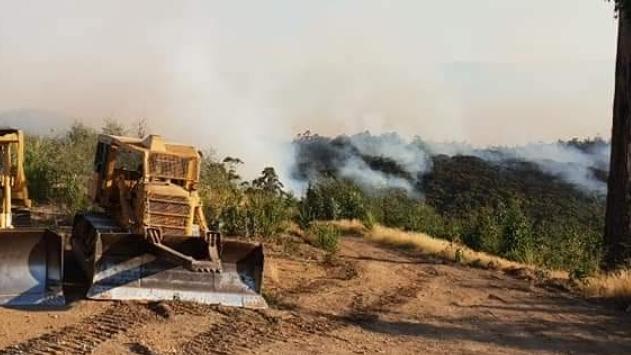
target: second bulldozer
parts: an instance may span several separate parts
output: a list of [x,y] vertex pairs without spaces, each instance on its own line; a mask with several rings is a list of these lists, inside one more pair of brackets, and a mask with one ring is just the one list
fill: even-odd
[[28,195],[27,183],[23,165],[24,159],[24,136],[22,131],[10,128],[1,128],[0,133],[0,188],[1,192],[0,231],[0,305],[11,306],[29,306],[33,305],[60,306],[65,303],[62,286],[63,272],[63,238],[49,229],[31,228],[30,215],[31,202]]
[[261,292],[264,256],[261,244],[224,239],[217,231],[210,230],[205,220],[197,187],[199,182],[201,155],[198,150],[191,146],[167,143],[160,136],[152,135],[144,139],[106,135],[99,135],[92,177],[90,185],[90,197],[93,203],[100,207],[100,212],[81,214],[75,217],[71,241],[73,252],[91,284],[87,297],[93,299],[144,300],[177,300],[253,308],[267,308]]

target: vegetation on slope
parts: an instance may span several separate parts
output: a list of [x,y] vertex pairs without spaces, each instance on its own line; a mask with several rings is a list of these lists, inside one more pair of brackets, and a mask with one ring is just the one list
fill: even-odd
[[88,209],[89,205],[86,195],[86,188],[92,169],[92,165],[96,144],[96,131],[81,124],[76,123],[66,132],[57,136],[27,136],[25,151],[25,172],[27,176],[31,197],[37,202],[51,203],[60,208],[62,212],[69,216],[80,210]]
[[340,220],[333,222],[344,234],[358,236],[383,246],[431,256],[468,266],[479,268],[498,270],[545,285],[557,288],[571,288],[589,298],[598,298],[618,302],[626,308],[631,297],[631,272],[627,270],[621,270],[611,273],[597,273],[588,277],[578,278],[573,274],[563,271],[542,269],[534,265],[516,262],[487,253],[476,251],[462,244],[432,237],[424,233],[409,232],[377,225],[371,229],[365,227],[360,221],[352,220]]
[[[532,163],[516,160],[502,164],[470,156],[431,156],[431,171],[414,178],[417,194],[399,188],[368,189],[338,175],[328,163],[332,157],[316,160],[317,166],[303,160],[297,168],[311,178],[306,193],[299,199],[287,193],[273,168],[264,168],[259,177],[247,182],[239,176],[238,169],[243,162],[236,158],[217,159],[212,153],[206,153],[202,163],[200,190],[208,220],[226,234],[270,238],[280,235],[294,222],[307,231],[314,221],[325,220],[358,219],[368,227],[376,225],[423,233],[450,241],[457,241],[475,250],[501,256],[511,260],[558,269],[565,269],[580,277],[593,273],[599,265],[604,201],[602,196],[585,193],[553,176],[545,173]],[[60,206],[69,219],[77,211],[91,208],[86,198],[87,184],[91,173],[97,130],[76,123],[66,132],[53,136],[28,136],[25,167],[34,201]],[[362,154],[372,168],[401,176],[408,173],[395,162],[377,155]],[[101,131],[112,134],[144,135],[147,130],[142,123],[131,130],[114,121],[107,121]],[[584,144],[578,141],[571,144]]]
[[[431,167],[413,178],[398,161],[382,156],[372,156],[358,149],[352,137],[329,138],[304,134],[296,139],[299,155],[294,175],[310,180],[305,196],[299,203],[299,221],[303,227],[313,220],[359,219],[369,226],[377,224],[407,231],[424,233],[451,241],[460,242],[475,250],[501,256],[508,259],[549,268],[569,270],[575,277],[584,277],[596,271],[600,262],[604,213],[604,195],[586,191],[544,170],[535,163],[514,158],[488,159],[467,155],[431,155]],[[378,172],[382,177],[404,179],[414,187],[415,191],[397,187],[360,185],[344,174],[345,164],[359,160],[371,169],[365,172]],[[590,151],[607,143],[600,140],[575,140],[560,143],[577,150]],[[420,150],[431,153],[419,139],[412,143]],[[607,174],[593,170],[585,170],[596,178]],[[502,153],[488,151],[497,157]],[[373,140],[376,146],[382,142]]]
[[[227,158],[222,161],[217,160],[212,154],[206,154],[202,161],[200,192],[204,200],[205,210],[208,221],[227,234],[247,236],[272,237],[284,231],[291,221],[296,201],[294,197],[286,193],[274,169],[270,167],[264,169],[259,177],[251,181],[244,181],[237,173],[237,168],[242,162],[235,158]],[[36,203],[53,205],[59,208],[65,222],[70,223],[75,213],[92,208],[87,197],[87,187],[93,169],[92,165],[99,131],[76,122],[68,131],[56,135],[42,136],[30,135],[26,137],[25,159],[25,169],[32,198]],[[106,120],[100,132],[107,134],[144,136],[148,130],[145,122],[139,121],[135,127],[129,128],[114,120]]]

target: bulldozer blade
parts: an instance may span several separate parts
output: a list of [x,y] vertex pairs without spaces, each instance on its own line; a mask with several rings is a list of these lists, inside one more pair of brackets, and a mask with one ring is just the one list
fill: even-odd
[[[148,243],[138,236],[126,234],[101,234],[95,240],[94,272],[92,279],[93,283],[87,294],[89,299],[144,300],[154,301],[167,300],[175,300],[249,308],[267,308],[267,304],[261,294],[264,255],[261,245],[230,240],[224,241],[222,260],[223,270],[219,272],[193,272],[164,258],[158,257],[151,252]],[[165,237],[162,243],[185,254],[194,256],[207,248],[200,237]]]
[[63,291],[63,237],[47,229],[21,228],[20,229],[0,230],[0,305],[9,306],[30,306],[34,305],[47,306],[63,306],[65,302]]

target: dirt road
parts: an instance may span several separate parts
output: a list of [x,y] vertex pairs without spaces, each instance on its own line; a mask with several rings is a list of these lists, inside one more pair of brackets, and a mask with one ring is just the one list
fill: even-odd
[[0,346],[2,354],[39,353],[152,354],[264,353],[277,354],[316,353],[390,353],[394,354],[517,353],[631,354],[631,320],[629,314],[586,301],[564,292],[542,288],[530,281],[496,271],[481,270],[442,262],[434,259],[382,249],[358,238],[349,237],[344,239],[339,259],[322,263],[313,250],[299,257],[290,257],[282,253],[269,252],[266,279],[266,295],[272,308],[266,312],[175,303],[157,305],[79,301],[66,310],[30,312],[0,308]]

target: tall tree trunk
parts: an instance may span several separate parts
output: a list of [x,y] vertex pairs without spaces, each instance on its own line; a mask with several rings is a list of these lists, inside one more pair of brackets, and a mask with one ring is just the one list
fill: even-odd
[[605,233],[605,245],[604,266],[608,269],[631,265],[631,14],[626,14],[623,9],[619,13],[619,21],[616,68],[615,75],[615,94],[614,98],[610,169],[609,175]]

